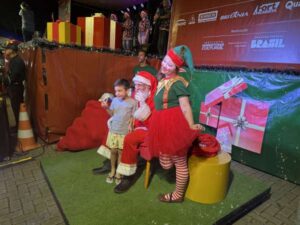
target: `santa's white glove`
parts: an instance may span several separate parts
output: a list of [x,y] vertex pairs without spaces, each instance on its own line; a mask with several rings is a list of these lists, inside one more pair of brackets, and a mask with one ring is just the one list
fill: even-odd
[[141,104],[138,109],[134,112],[133,117],[138,120],[140,121],[144,121],[151,115],[151,111],[149,106],[145,103],[143,104]]
[[138,102],[143,103],[145,102],[149,95],[149,93],[147,92],[142,92],[140,91],[135,94],[135,98]]

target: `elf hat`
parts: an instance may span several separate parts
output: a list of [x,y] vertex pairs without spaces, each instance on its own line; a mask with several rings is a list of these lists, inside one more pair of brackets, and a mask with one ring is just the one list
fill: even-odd
[[193,61],[192,54],[189,48],[185,45],[181,45],[173,48],[168,51],[167,54],[178,68],[183,66],[185,63],[192,72],[194,70],[194,66]]

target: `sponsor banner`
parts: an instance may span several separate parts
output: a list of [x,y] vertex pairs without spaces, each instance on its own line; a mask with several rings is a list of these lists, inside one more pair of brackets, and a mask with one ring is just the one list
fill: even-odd
[[264,3],[256,6],[255,11],[254,9],[253,15],[261,15],[265,14],[276,13],[280,5],[280,1],[278,1],[276,2]]
[[259,38],[251,40],[250,48],[253,49],[268,49],[283,48],[285,47],[284,43],[284,39],[282,38]]
[[216,11],[212,11],[203,13],[199,13],[198,16],[198,23],[202,23],[216,21],[217,19],[218,13],[217,9]]
[[194,14],[192,14],[189,19],[189,20],[188,24],[191,25],[196,23],[196,19]]
[[214,66],[229,66],[257,68],[293,69],[300,70],[300,59],[298,49],[300,49],[300,43],[297,37],[300,37],[300,0],[289,0],[285,1],[267,0],[263,2],[258,0],[237,2],[233,0],[226,1],[226,5],[222,0],[217,0],[212,3],[201,1],[193,0],[188,4],[182,0],[174,1],[173,11],[178,13],[172,16],[171,27],[170,45],[172,46],[184,44],[189,46],[193,54],[195,65],[199,66],[203,65]]
[[209,51],[220,50],[224,50],[224,42],[222,41],[215,41],[213,42],[207,41],[203,43],[202,46],[202,51]]
[[291,11],[298,8],[299,11],[300,9],[300,1],[287,1],[285,5],[285,7],[286,9]]
[[220,17],[220,20],[235,19],[249,16],[249,13],[246,11],[242,12],[236,11],[232,12],[231,14],[223,15]]
[[178,26],[185,26],[187,23],[188,22],[184,19],[179,19],[179,21],[178,19],[176,23],[177,25]]

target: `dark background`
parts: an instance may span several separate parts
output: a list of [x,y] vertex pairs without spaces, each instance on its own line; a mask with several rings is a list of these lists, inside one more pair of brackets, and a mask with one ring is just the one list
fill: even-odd
[[[21,0],[16,1],[14,0],[2,0],[0,10],[0,35],[7,36],[15,36],[16,35],[21,36],[21,18],[18,14],[20,9]],[[25,2],[27,2],[31,7],[34,12],[35,16],[35,25],[37,30],[43,33],[45,29],[45,25],[47,21],[51,21],[51,13],[54,13],[55,18],[57,18],[58,12],[58,2],[55,0],[44,1],[38,0],[29,0]]]
[[[1,0],[0,13],[0,36],[3,36],[11,38],[22,39],[21,34],[21,18],[18,14],[20,9],[20,5],[23,0]],[[54,20],[58,19],[58,0],[25,0],[31,7],[34,12],[35,16],[35,24],[36,30],[40,31],[42,35],[45,31],[47,22],[52,21],[51,14],[54,13]],[[118,9],[114,8],[111,10],[107,2],[105,7],[101,7],[101,5],[99,2],[99,6],[92,6],[78,2],[72,0],[71,7],[71,22],[76,24],[77,17],[82,16],[91,16],[91,14],[98,12],[102,12],[105,16],[109,16],[112,12],[117,14],[119,21],[122,20],[122,15],[121,10],[126,11],[126,8],[122,9],[123,8]],[[161,0],[151,0],[146,3],[144,3],[145,7],[148,11],[151,18],[152,19],[156,9],[160,5]],[[138,4],[136,12],[130,7],[133,19],[139,19],[139,12],[142,8]]]

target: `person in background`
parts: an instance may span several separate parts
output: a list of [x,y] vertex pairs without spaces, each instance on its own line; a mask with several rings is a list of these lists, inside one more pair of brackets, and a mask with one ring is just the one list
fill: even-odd
[[190,49],[186,46],[179,46],[168,51],[162,62],[160,71],[166,76],[159,83],[157,87],[157,91],[154,98],[155,105],[155,109],[153,113],[146,143],[154,156],[159,157],[160,164],[165,169],[171,169],[174,165],[176,169],[176,187],[173,192],[159,195],[159,199],[161,202],[174,203],[182,202],[184,198],[184,195],[188,180],[187,153],[193,142],[197,137],[200,130],[205,129],[199,124],[195,124],[189,99],[188,82],[182,77],[178,75],[179,68],[186,63],[192,70],[193,66]]
[[25,42],[30,41],[32,37],[35,30],[34,15],[34,14],[30,7],[26,2],[22,2],[20,6],[21,10],[20,8],[19,14],[22,18],[22,29],[23,41]]
[[140,71],[146,71],[150,73],[151,74],[156,77],[157,71],[154,67],[150,66],[147,60],[147,54],[145,50],[141,49],[140,49],[138,53],[138,63],[133,69],[133,74],[137,74]]
[[123,28],[122,41],[123,49],[127,52],[131,51],[132,50],[133,40],[133,25],[134,25],[132,20],[131,19],[130,15],[127,11],[126,13],[125,11],[124,16],[125,21],[123,23]]
[[24,88],[23,81],[25,81],[26,71],[25,64],[23,60],[18,54],[18,45],[15,43],[11,43],[6,46],[4,54],[5,58],[8,59],[8,69],[7,73],[3,78],[3,82],[6,88],[8,95],[10,98],[12,106],[16,121],[18,121],[20,104],[24,101],[23,92],[24,94]]
[[110,16],[110,20],[112,20],[116,22],[118,22],[118,18],[116,14],[112,13]]
[[169,1],[170,0],[163,0],[162,3],[162,7],[159,7],[156,12],[154,16],[154,22],[159,24],[159,30],[157,48],[159,56],[163,56],[166,54],[168,41],[169,29],[170,20],[171,14],[171,5]]
[[110,107],[107,101],[102,101],[101,106],[112,116],[108,121],[108,126],[109,130],[106,141],[106,146],[102,145],[97,152],[105,157],[110,158],[111,164],[111,170],[106,179],[106,183],[112,183],[114,182],[118,185],[121,181],[121,175],[118,173],[116,173],[116,168],[117,164],[119,164],[123,147],[124,138],[127,133],[132,131],[133,121],[133,117],[132,117],[136,107],[136,101],[128,96],[128,91],[130,87],[130,82],[125,79],[119,79],[114,83],[115,97],[111,102]]
[[149,37],[150,31],[150,21],[149,21],[147,12],[144,10],[143,9],[140,13],[141,20],[140,20],[138,28],[138,41],[140,46],[142,46],[148,44]]

